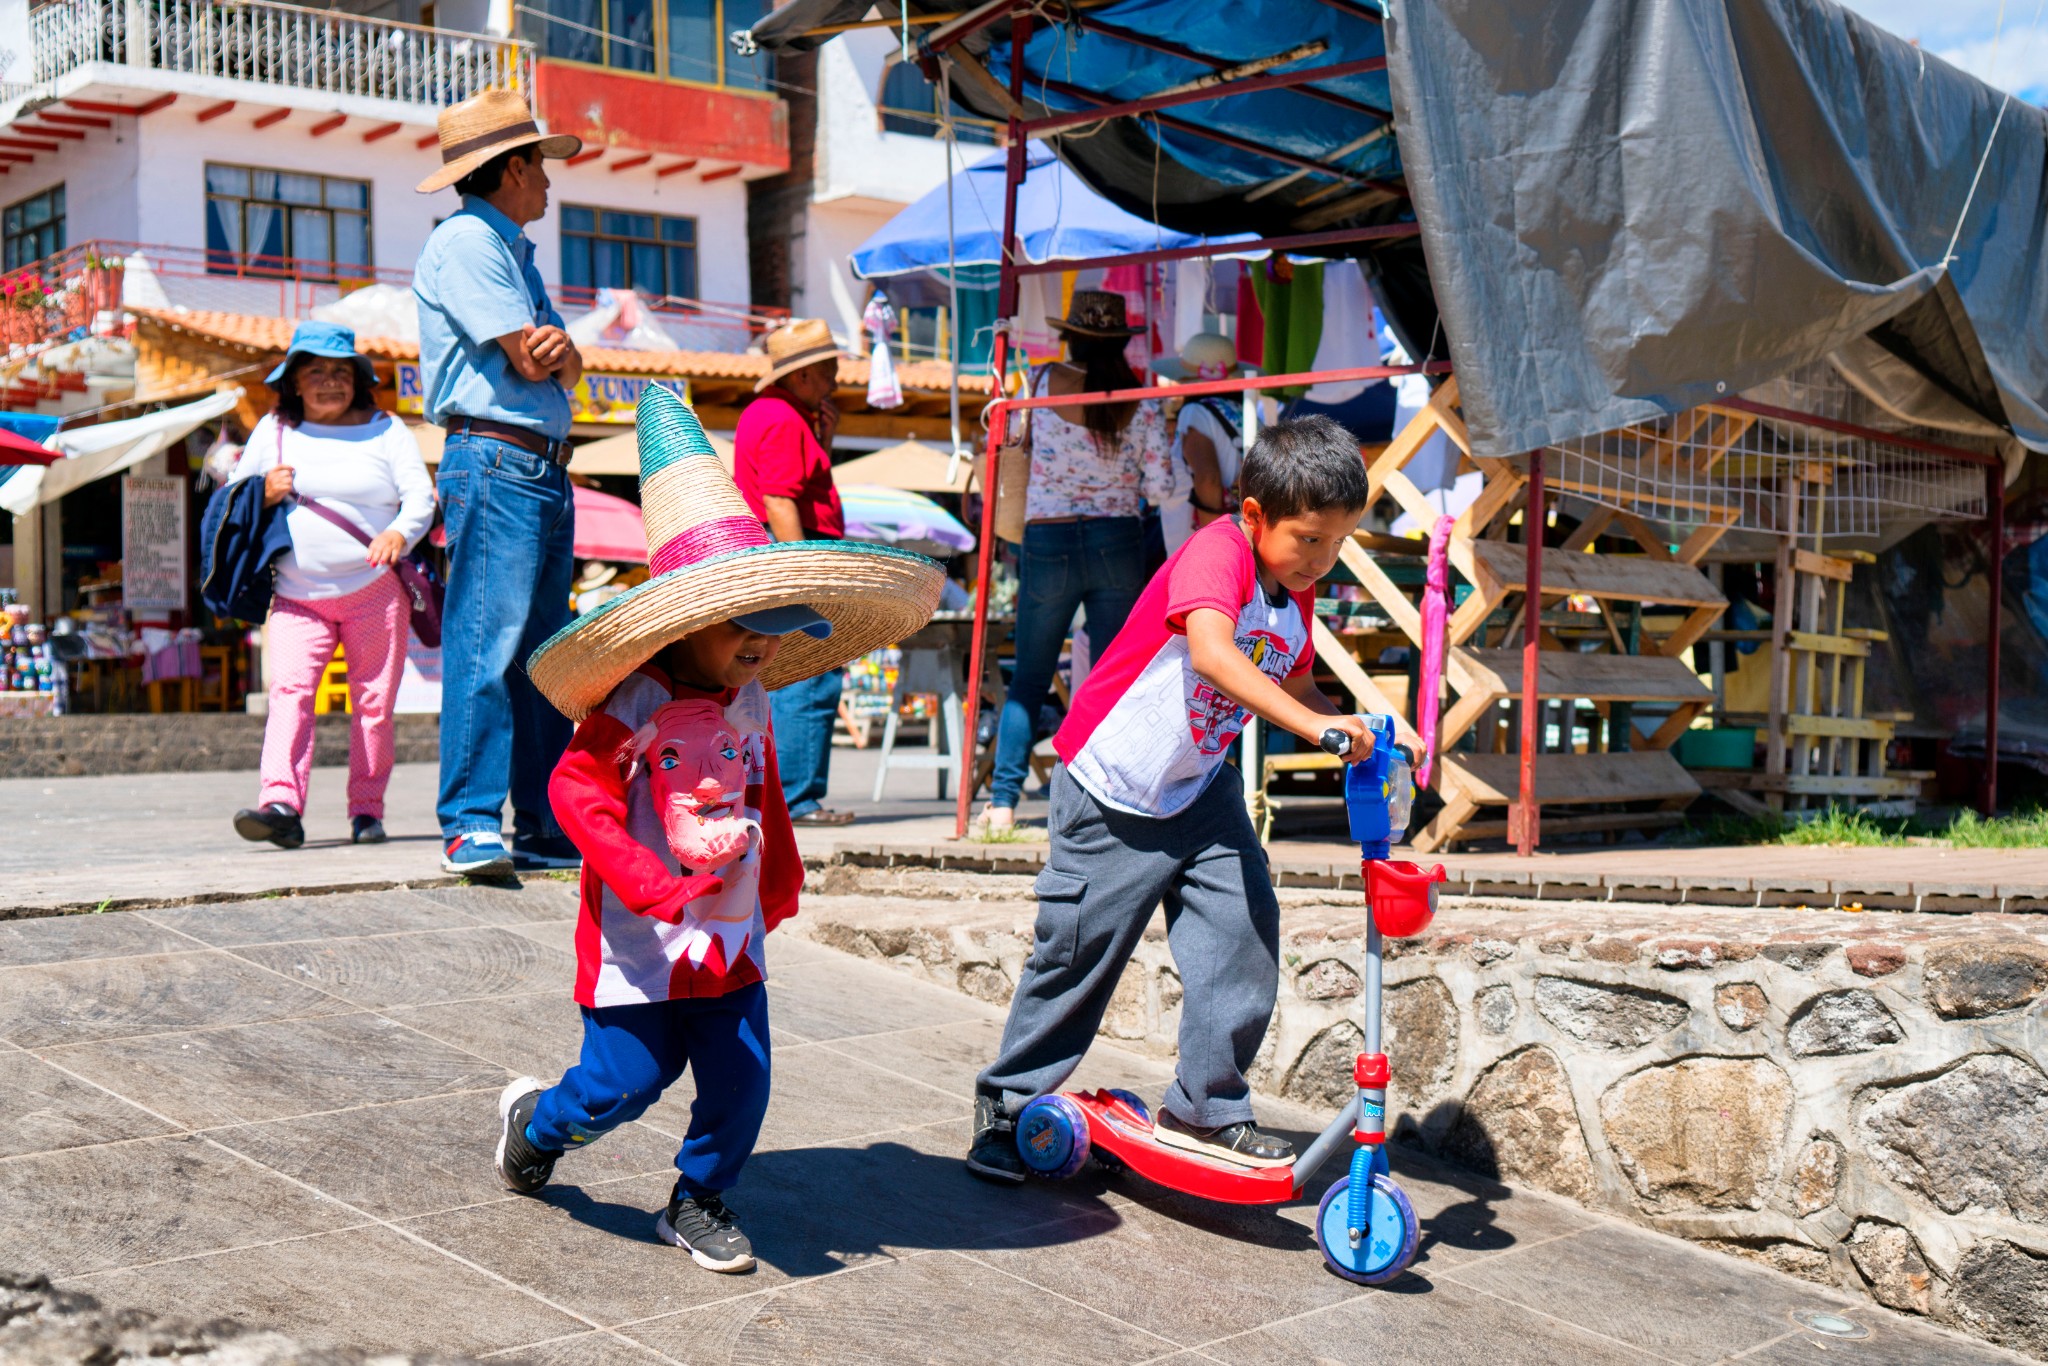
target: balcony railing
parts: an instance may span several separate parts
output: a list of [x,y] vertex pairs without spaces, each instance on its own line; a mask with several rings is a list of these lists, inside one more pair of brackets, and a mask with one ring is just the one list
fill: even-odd
[[493,88],[532,89],[531,44],[257,0],[222,5],[180,0],[54,0],[31,12],[34,79],[44,83],[86,64],[101,62],[267,85],[441,107]]
[[[379,283],[409,291],[410,271],[339,262],[251,256],[202,249],[91,240],[0,277],[0,348],[32,348],[120,328],[122,307],[152,306],[299,320],[365,286]],[[740,353],[763,333],[788,320],[786,309],[666,297],[642,300],[645,313],[686,350]],[[595,305],[596,290],[560,287],[552,291],[559,311],[572,320]],[[126,266],[139,257],[147,266],[130,271]]]

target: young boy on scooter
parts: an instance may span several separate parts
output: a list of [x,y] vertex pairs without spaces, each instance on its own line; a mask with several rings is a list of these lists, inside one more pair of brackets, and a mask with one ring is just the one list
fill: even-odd
[[1257,1129],[1245,1076],[1270,1020],[1278,988],[1278,904],[1238,777],[1223,760],[1251,713],[1313,745],[1331,728],[1350,736],[1349,762],[1369,756],[1373,740],[1363,719],[1339,713],[1311,683],[1313,594],[1366,509],[1370,486],[1356,439],[1328,417],[1312,417],[1267,428],[1242,463],[1240,517],[1219,519],[1192,536],[1149,582],[1124,627],[1087,676],[1053,742],[1061,761],[1051,780],[1050,853],[1039,879],[1035,947],[1016,990],[997,1059],[977,1079],[969,1171],[994,1182],[1021,1182],[1027,1173],[1015,1143],[1015,1117],[1032,1098],[1058,1088],[1080,1063],[1155,906],[1165,902],[1169,943],[1184,986],[1177,1075],[1157,1112],[1155,1136],[1169,1146],[1247,1166],[1284,1166],[1295,1157],[1289,1142]]

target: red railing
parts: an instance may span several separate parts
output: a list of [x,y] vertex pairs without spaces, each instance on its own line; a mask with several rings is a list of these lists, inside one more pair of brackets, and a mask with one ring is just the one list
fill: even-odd
[[[410,270],[298,258],[253,256],[195,248],[98,240],[82,243],[0,276],[0,342],[8,348],[32,348],[123,328],[122,307],[179,308],[298,320],[367,286],[381,284],[409,291]],[[679,298],[641,296],[641,309],[685,350],[742,352],[759,336],[788,319],[787,309]],[[570,320],[596,306],[597,289],[560,287],[552,290],[559,310]]]

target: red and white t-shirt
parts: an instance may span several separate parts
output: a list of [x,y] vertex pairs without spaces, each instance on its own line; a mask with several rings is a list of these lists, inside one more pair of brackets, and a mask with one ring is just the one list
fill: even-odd
[[1241,526],[1223,518],[1190,537],[1146,586],[1121,632],[1084,680],[1053,743],[1072,776],[1104,805],[1130,813],[1163,818],[1184,810],[1202,793],[1224,761],[1224,753],[1243,730],[1249,712],[1195,674],[1185,633],[1186,616],[1195,608],[1211,608],[1234,618],[1236,647],[1274,682],[1308,673],[1312,663],[1312,593],[1286,595],[1276,604],[1259,587],[1255,554]]
[[[575,998],[580,1005],[598,1007],[724,995],[765,978],[765,935],[796,911],[803,870],[775,764],[768,697],[756,682],[737,690],[703,692],[672,681],[652,662],[620,682],[602,707],[583,720],[550,780],[551,805],[565,832],[583,855]],[[711,700],[724,709],[726,719],[740,737],[745,776],[743,816],[759,822],[763,835],[743,857],[712,873],[685,869],[670,848],[644,765],[633,766],[631,750],[635,734],[665,702],[683,698]],[[721,943],[702,948],[707,924],[746,924],[743,947],[728,961]]]

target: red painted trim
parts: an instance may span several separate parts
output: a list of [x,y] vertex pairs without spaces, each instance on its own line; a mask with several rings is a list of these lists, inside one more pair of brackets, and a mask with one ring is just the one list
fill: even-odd
[[111,119],[84,116],[43,110],[36,115],[47,122],[65,124],[83,128],[109,129],[113,126]]
[[698,177],[700,183],[709,183],[735,176],[741,173],[744,168],[739,165],[733,165],[728,167],[706,172]]
[[308,131],[312,137],[321,137],[343,126],[347,120],[347,115],[336,114],[330,118],[312,126]]
[[779,97],[674,81],[543,59],[535,65],[535,112],[551,133],[579,136],[587,148],[600,146],[620,158],[645,152],[664,162],[691,158],[707,165],[739,164],[753,171],[780,171],[789,168],[789,105]]
[[614,173],[618,173],[639,167],[651,161],[653,157],[651,153],[641,153],[610,164],[608,170]]
[[657,170],[656,174],[658,178],[664,178],[693,169],[699,162],[695,159],[688,159]]
[[0,151],[0,161],[12,164],[31,164],[35,159],[32,154],[8,151]]
[[2002,468],[2003,462],[1995,456],[1827,418],[1795,410],[1766,405],[1739,398],[1712,399],[1712,406],[1730,408],[1777,420],[1791,422],[1899,446],[1983,466]]
[[586,150],[566,159],[564,165],[571,167],[578,166],[597,159],[603,155],[605,148],[600,147]]
[[85,139],[87,135],[83,130],[71,128],[18,124],[17,130],[26,135],[61,138],[76,141]]
[[1352,3],[1351,0],[1318,0],[1318,2],[1342,14],[1377,25],[1382,23],[1382,16],[1366,7]]
[[438,131],[423,136],[415,140],[416,149],[424,150],[435,145],[439,140]]
[[252,126],[257,129],[265,129],[283,121],[290,116],[291,110],[284,108],[279,108],[259,116],[252,121]]
[[996,399],[987,407],[992,426],[1001,412],[1056,406],[1130,402],[1148,398],[1191,397],[1300,386],[1308,387],[1319,383],[1385,379],[1415,374],[1441,375],[1453,372],[1449,362],[1430,362],[1419,365],[1362,367],[1301,372],[1283,375],[1266,375],[1066,395],[1044,395]]
[[209,122],[222,116],[234,110],[237,106],[236,101],[225,101],[209,107],[199,112],[196,116],[196,120],[201,123]]
[[[1137,47],[1205,65],[1214,70],[1226,69],[1233,62],[1161,38],[1102,22],[1086,12],[1070,11],[1066,21],[1084,29]],[[1391,118],[1390,112],[1337,93],[1309,86],[1295,88],[1296,94],[1386,122]]]
[[1293,87],[1324,79],[1336,79],[1385,69],[1386,63],[1384,56],[1328,65],[1255,76],[1187,90],[1064,113],[1025,122],[1023,128],[1027,136],[1098,121],[1220,99],[1238,95]]
[[0,148],[5,148],[24,151],[54,153],[60,150],[59,145],[53,142],[41,142],[15,138],[0,138]]
[[1368,1132],[1362,1129],[1355,1129],[1352,1136],[1355,1143],[1366,1146],[1376,1146],[1383,1145],[1386,1140],[1384,1132]]
[[400,131],[403,125],[398,123],[390,123],[371,130],[362,135],[362,140],[365,144],[373,143]]
[[1402,239],[1419,235],[1419,223],[1396,223],[1370,227],[1347,229],[1231,243],[1217,242],[1191,247],[1092,258],[1059,259],[1043,262],[1020,262],[1013,268],[1018,275],[1061,273],[1114,265],[1175,261],[1259,251],[1291,251],[1355,241]]
[[137,117],[165,108],[176,100],[176,94],[167,94],[142,105],[130,106],[100,101],[77,99],[68,99],[64,102],[71,107],[88,113]]

